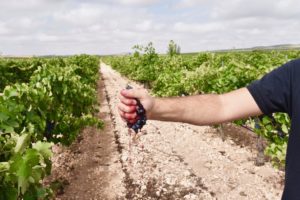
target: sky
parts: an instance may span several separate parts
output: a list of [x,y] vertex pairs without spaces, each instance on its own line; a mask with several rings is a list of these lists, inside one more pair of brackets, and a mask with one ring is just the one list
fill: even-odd
[[5,55],[66,55],[86,53],[91,54],[116,54],[130,52],[135,44],[145,45],[151,41],[159,53],[166,53],[169,40],[174,40],[181,48],[181,52],[194,52],[210,50],[241,48],[281,44],[299,44],[300,22],[300,0],[228,0],[224,1],[208,0],[96,0],[0,0],[0,54]]

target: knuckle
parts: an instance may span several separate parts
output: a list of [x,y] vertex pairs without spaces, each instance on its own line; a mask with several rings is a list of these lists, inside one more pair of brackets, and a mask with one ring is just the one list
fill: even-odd
[[132,108],[127,106],[126,109],[127,114],[128,113],[132,112]]

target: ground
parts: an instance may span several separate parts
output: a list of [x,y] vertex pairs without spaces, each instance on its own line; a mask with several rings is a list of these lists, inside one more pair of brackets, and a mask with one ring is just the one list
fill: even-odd
[[[117,111],[117,107],[119,91],[129,83],[135,87],[142,87],[122,77],[107,65],[101,63],[101,79],[98,83],[98,97],[101,107],[98,116],[105,121],[106,126],[103,131],[92,128],[86,128],[76,142],[69,147],[55,146],[52,173],[46,182],[58,181],[62,186],[55,199],[60,200],[85,199],[89,200],[96,199],[191,199],[256,199],[280,199],[283,188],[283,172],[275,169],[268,162],[261,166],[255,166],[257,152],[252,141],[254,136],[246,131],[237,134],[235,130],[230,126],[221,138],[216,129],[209,127],[202,127],[179,123],[148,121],[142,132],[138,134],[136,138],[131,137],[124,123],[120,118]],[[226,137],[230,134],[234,137]]]

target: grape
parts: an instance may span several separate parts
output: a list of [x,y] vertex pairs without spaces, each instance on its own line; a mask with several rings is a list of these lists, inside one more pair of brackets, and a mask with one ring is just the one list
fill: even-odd
[[144,114],[145,110],[140,108],[140,106],[137,110],[137,114],[140,115]]
[[46,133],[50,134],[51,132],[52,134],[52,130],[53,131],[55,127],[55,123],[50,121],[47,121],[46,124]]
[[[146,123],[146,111],[141,103],[138,99],[135,99],[137,103],[136,114],[137,114],[137,118],[138,120],[133,124],[132,124],[128,122],[127,125],[127,126],[135,131],[135,133],[138,133],[139,129],[140,131]],[[128,90],[133,88],[129,85],[127,85],[126,88]]]

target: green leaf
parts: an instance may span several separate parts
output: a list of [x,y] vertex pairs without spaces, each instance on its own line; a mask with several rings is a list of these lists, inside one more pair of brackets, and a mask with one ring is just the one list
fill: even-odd
[[10,167],[10,166],[9,162],[0,162],[0,172],[8,171]]
[[17,172],[18,180],[18,187],[22,194],[25,194],[29,186],[29,177],[30,177],[32,173],[33,167],[39,164],[39,155],[37,151],[32,149],[28,149],[26,152],[25,156],[23,158],[23,163],[22,161]]
[[17,90],[9,86],[7,86],[4,91],[4,93],[5,97],[9,98],[13,97],[18,96],[18,94]]
[[0,112],[0,121],[5,121],[10,117],[8,115],[2,112]]
[[33,144],[33,149],[35,149],[45,158],[49,159],[52,155],[51,147],[54,145],[52,143],[48,143],[39,141],[37,143]]
[[266,125],[265,127],[268,132],[270,132],[274,129],[273,126],[269,125]]
[[270,119],[267,117],[263,117],[262,122],[264,122],[262,123],[266,125],[267,124],[271,123]]
[[37,200],[37,192],[35,188],[31,187],[30,187],[28,191],[27,190],[23,197],[23,200]]
[[7,125],[15,128],[20,126],[19,125],[16,121],[15,121],[11,120],[7,122]]
[[15,153],[19,153],[24,151],[28,142],[29,138],[30,140],[30,135],[28,134],[24,134],[18,137],[16,146],[14,150]]
[[18,196],[18,192],[16,188],[11,186],[5,186],[4,188],[0,187],[0,200],[16,200]]
[[288,134],[288,129],[286,124],[282,124],[281,128],[284,133]]
[[0,126],[0,130],[1,129],[6,133],[14,133],[14,128],[12,126],[4,125],[6,124],[1,124]]

